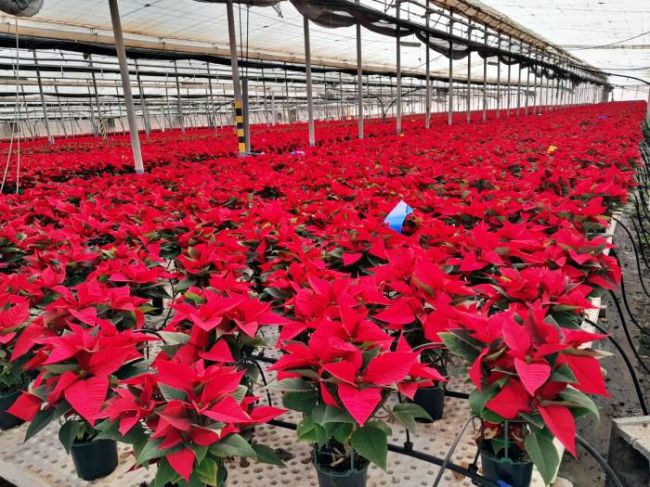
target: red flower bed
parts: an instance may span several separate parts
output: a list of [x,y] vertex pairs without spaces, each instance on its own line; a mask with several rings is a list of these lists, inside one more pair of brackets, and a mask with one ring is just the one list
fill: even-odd
[[[105,414],[125,428],[143,417],[170,448],[192,439],[160,418],[199,407],[189,399],[209,374],[239,374],[227,367],[261,346],[261,328],[278,324],[282,329],[278,347],[284,355],[276,367],[286,378],[304,375],[320,384],[317,401],[347,411],[360,427],[380,404],[388,387],[408,395],[442,377],[426,363],[423,352],[461,335],[476,348],[469,374],[479,389],[489,391],[484,407],[509,420],[521,412],[542,418],[571,451],[574,444],[561,431],[572,431],[572,409],[557,398],[567,389],[605,395],[596,359],[574,353],[581,343],[598,338],[577,333],[589,297],[616,286],[621,274],[616,262],[602,253],[608,245],[602,235],[613,208],[625,202],[634,180],[643,104],[617,103],[550,112],[539,116],[446,127],[440,122],[431,131],[418,128],[422,120],[409,121],[404,136],[393,136],[391,122],[371,122],[371,139],[356,141],[352,124],[320,125],[318,147],[304,147],[304,133],[282,127],[259,129],[255,137],[264,155],[242,159],[231,157],[234,139],[230,133],[155,134],[144,150],[150,172],[142,176],[108,174],[128,168],[128,147],[123,137],[96,148],[94,139],[83,139],[45,151],[41,142],[28,145],[27,188],[23,194],[0,196],[0,344],[16,359],[29,355],[26,367],[39,369],[40,398],[53,408],[63,396],[85,420],[94,423],[109,400],[108,379],[118,395]],[[164,333],[189,337],[155,364],[159,374],[167,360],[183,365],[184,399],[161,404],[151,399],[151,389],[164,379],[118,379],[115,367],[140,357],[142,328],[147,329],[163,296]],[[389,229],[382,220],[401,199],[414,209],[401,234]],[[99,368],[79,344],[93,342],[97,354],[109,354],[121,363]],[[185,479],[194,456],[173,450],[168,462]],[[256,417],[249,400],[228,420],[241,425]],[[93,386],[93,404],[79,403],[79,390]],[[145,412],[131,406],[135,395],[147,395]],[[71,363],[72,372],[57,373],[47,366]],[[72,171],[85,177],[55,182]],[[507,372],[486,376],[495,363]],[[566,373],[563,381],[550,372],[559,369]],[[39,409],[24,396],[34,414]],[[152,418],[155,408],[166,411]]]

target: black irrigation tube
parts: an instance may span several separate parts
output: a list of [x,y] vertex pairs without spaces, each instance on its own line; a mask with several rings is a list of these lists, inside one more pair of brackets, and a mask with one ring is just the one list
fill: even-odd
[[621,294],[625,308],[631,319],[633,323],[638,329],[641,333],[645,335],[650,337],[650,332],[643,326],[639,323],[635,316],[632,312],[627,298],[627,294],[625,288],[625,284],[622,278],[621,281]]
[[[484,487],[501,487],[500,483],[495,482],[483,476],[478,473],[476,464],[471,465],[467,468],[458,465],[449,461],[450,453],[443,459],[414,449],[407,430],[407,437],[403,446],[388,443],[388,451],[406,456],[438,466],[443,470],[448,469],[472,480],[472,484]],[[588,443],[576,433],[576,440],[597,462],[617,487],[624,487],[616,474],[603,457]],[[646,405],[639,388],[638,379],[628,358],[620,346],[613,338],[609,337],[620,352],[630,371],[638,394],[642,410],[647,414]],[[298,426],[294,423],[278,419],[269,421],[270,425],[296,431]],[[256,362],[276,363],[277,359],[260,355],[255,355],[248,357]],[[452,391],[445,391],[445,395],[462,399],[469,399],[469,394]],[[267,384],[263,369],[258,365],[258,369],[262,375],[264,384]],[[587,321],[605,333],[607,332],[598,325],[588,320]],[[450,449],[452,454],[460,435],[459,435]],[[463,429],[467,429],[468,421]]]
[[[479,485],[489,487],[499,487],[498,484],[480,475],[476,472],[465,468],[450,462],[448,458],[443,459],[413,449],[413,445],[411,441],[409,432],[406,429],[406,440],[403,446],[392,444],[388,444],[388,450],[397,453],[440,466],[444,469],[449,469],[464,476],[469,478]],[[268,384],[263,370],[259,363],[262,362],[272,364],[277,362],[277,359],[260,355],[252,355],[247,358],[255,362],[260,373],[265,386]],[[293,423],[281,420],[271,420],[269,424],[280,427],[296,430],[298,426]],[[462,399],[468,399],[469,395],[465,393],[450,391],[446,391],[446,395]],[[267,389],[267,398],[271,406],[272,402],[269,391]]]
[[643,222],[643,217],[641,213],[638,201],[635,195],[633,193],[634,202],[634,206],[636,211],[637,219],[639,223],[643,235],[649,234],[648,233]]
[[576,434],[576,439],[579,444],[594,458],[608,475],[608,480],[612,480],[617,487],[624,487],[617,475],[608,463],[587,441],[583,439],[580,435]]
[[622,347],[617,340],[612,337],[605,328],[601,326],[597,323],[585,317],[585,321],[586,321],[597,329],[602,333],[607,334],[609,339],[621,355],[629,371],[643,414],[648,415],[649,414],[648,410],[638,377],[629,358]]
[[[389,451],[407,456],[442,467],[444,459],[402,446],[389,443],[388,448]],[[478,483],[477,485],[488,487],[499,487],[499,484],[482,476],[471,470],[452,463],[448,463],[447,468],[457,473],[469,478],[473,481]],[[292,430],[297,430],[297,425],[293,423],[281,420],[272,420],[267,424]]]
[[631,336],[621,307],[617,297],[614,292],[610,290],[610,294],[616,306],[618,312],[621,319],[622,325],[629,345],[635,357],[646,373],[650,373],[650,370],[641,359],[637,352],[633,341]]
[[[639,274],[639,278],[643,289],[645,294],[650,298],[650,294],[647,289],[644,282],[643,277],[643,273],[641,268],[641,264],[638,250],[631,232],[622,222],[615,217],[612,217],[613,220],[617,222],[617,224],[621,226],[627,234],[631,241],[633,249],[635,256],[636,266]],[[642,252],[641,255],[648,269],[650,269],[650,266],[646,260]]]

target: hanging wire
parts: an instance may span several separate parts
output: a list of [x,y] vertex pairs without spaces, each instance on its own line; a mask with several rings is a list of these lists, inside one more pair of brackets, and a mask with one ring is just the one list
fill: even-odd
[[[635,243],[634,238],[631,232],[620,220],[615,217],[612,217],[613,220],[617,222],[626,233],[630,239],[635,256],[636,265],[639,276],[639,280],[641,284],[643,290],[646,296],[650,297],[650,294],[647,289],[643,278],[643,274],[641,266],[641,262],[639,256],[639,251]],[[643,250],[641,247],[640,254],[649,270],[650,268],[643,252]]]
[[648,415],[649,414],[648,410],[638,377],[629,358],[622,347],[608,332],[605,328],[588,318],[584,320],[602,333],[607,334],[609,339],[620,354],[627,367],[632,379],[635,390],[636,391],[641,408],[644,415]]

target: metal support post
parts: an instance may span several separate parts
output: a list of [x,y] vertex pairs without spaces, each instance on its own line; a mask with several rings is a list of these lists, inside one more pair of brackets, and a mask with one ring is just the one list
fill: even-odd
[[134,159],[134,164],[136,173],[140,174],[144,172],[140,143],[138,133],[137,122],[130,82],[129,71],[126,55],[122,29],[117,0],[109,0],[109,4],[116,48],[120,67],[124,96],[126,101],[128,121],[131,139],[132,148]]

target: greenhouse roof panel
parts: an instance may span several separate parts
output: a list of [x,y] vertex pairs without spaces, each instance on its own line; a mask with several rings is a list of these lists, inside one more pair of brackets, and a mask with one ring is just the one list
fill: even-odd
[[[523,2],[516,0],[486,0],[489,5],[521,24],[529,27],[579,58],[605,71],[637,77],[650,82],[650,2],[642,2],[635,0],[530,0]],[[632,80],[623,83],[636,83]],[[612,79],[615,83],[621,80]]]
[[[552,41],[554,45],[593,65],[650,79],[650,69],[641,69],[647,62],[650,25],[650,8],[634,0],[582,0],[560,1],[534,0],[523,2],[512,0],[488,0],[484,3],[453,0],[431,0],[430,5],[439,11],[441,6],[454,7],[464,4],[467,17],[488,21],[492,27],[501,25],[506,33],[519,28],[521,36],[540,34],[535,38],[540,46]],[[120,0],[119,4],[127,45],[165,51],[186,51],[228,56],[228,37],[225,5],[221,3],[202,3],[192,0]],[[277,8],[235,5],[235,14],[242,57],[297,62],[304,62],[303,17],[290,1],[282,1]],[[46,0],[42,10],[36,17],[17,20],[21,35],[108,45],[113,44],[108,2],[93,0]],[[351,68],[356,66],[356,30],[354,26],[334,29],[323,27],[311,22],[312,61],[316,65]],[[395,70],[396,39],[362,29],[364,68]],[[426,48],[413,36],[402,38],[402,66],[405,71],[424,71]],[[432,74],[442,76],[448,75],[448,58],[435,52],[431,56]],[[420,18],[425,0],[402,3],[402,18]],[[362,0],[360,4],[394,15],[394,3],[381,0]],[[0,19],[0,32],[14,33],[14,18],[5,14]],[[466,59],[454,62],[454,72],[465,76],[467,63]],[[447,29],[447,19],[432,14],[431,19],[438,29]],[[476,61],[471,71],[480,78],[482,74]],[[597,49],[592,46],[611,43],[616,45]],[[643,32],[647,33],[625,42],[618,42]],[[488,74],[493,80],[497,74],[491,66]],[[583,23],[588,11],[590,24]]]

